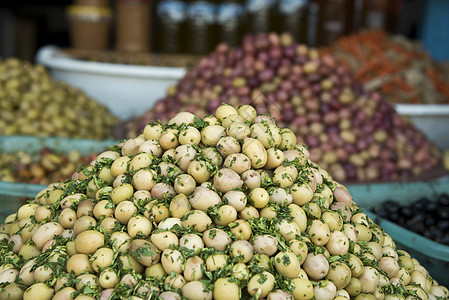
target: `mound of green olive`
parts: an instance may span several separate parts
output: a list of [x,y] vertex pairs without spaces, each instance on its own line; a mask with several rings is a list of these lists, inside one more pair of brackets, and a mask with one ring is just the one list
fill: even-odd
[[112,115],[106,107],[91,99],[82,91],[61,82],[54,81],[44,67],[40,65],[33,65],[15,58],[9,58],[0,62],[0,135],[23,135],[68,137],[98,139],[106,139],[112,137],[112,129],[118,122],[118,118]]
[[179,113],[166,124],[149,123],[138,137],[126,140],[102,153],[92,162],[75,173],[70,180],[49,186],[7,218],[0,228],[0,299],[191,299],[338,299],[447,299],[448,289],[435,282],[423,266],[406,252],[397,250],[391,237],[369,219],[355,203],[345,187],[333,180],[330,174],[309,160],[309,150],[297,143],[292,130],[279,128],[269,116],[257,115],[253,107],[245,105],[236,109],[228,105],[217,107],[216,115],[201,119],[188,112]]

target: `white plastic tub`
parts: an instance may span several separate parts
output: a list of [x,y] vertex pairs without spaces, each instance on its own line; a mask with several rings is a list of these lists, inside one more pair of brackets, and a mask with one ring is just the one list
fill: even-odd
[[86,92],[87,95],[101,103],[105,104],[110,109],[112,113],[124,120],[140,115],[146,110],[152,107],[157,100],[165,96],[166,89],[173,85],[186,74],[186,68],[141,66],[85,61],[72,58],[64,54],[59,48],[49,45],[41,48],[36,55],[36,62],[43,65],[48,68],[53,78],[57,80],[63,81]]
[[397,104],[395,107],[397,112],[401,115],[409,117],[417,128],[421,130],[429,139],[442,149],[449,149],[449,104],[426,104],[422,105],[416,104]]

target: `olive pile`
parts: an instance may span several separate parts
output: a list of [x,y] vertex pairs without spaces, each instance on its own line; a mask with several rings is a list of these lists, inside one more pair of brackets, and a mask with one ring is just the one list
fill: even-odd
[[106,107],[87,97],[85,93],[64,83],[53,81],[46,69],[40,65],[35,65],[13,58],[0,61],[0,135],[22,135],[68,137],[98,139],[106,139],[112,137],[112,129],[119,120],[110,113]]
[[396,223],[401,226],[417,233],[427,238],[448,246],[449,246],[449,196],[446,194],[441,194],[437,196],[437,201],[432,201],[427,198],[422,198],[414,202],[407,205],[401,205],[391,199],[384,202],[378,207],[373,209],[373,211],[380,216]]
[[383,100],[380,94],[364,90],[361,84],[355,81],[347,68],[337,64],[331,56],[323,56],[316,50],[294,42],[289,35],[261,34],[255,36],[246,36],[241,47],[233,49],[224,44],[219,45],[213,53],[203,59],[175,86],[167,91],[167,96],[157,102],[152,110],[147,111],[144,115],[128,124],[129,136],[135,136],[150,121],[161,120],[165,122],[181,110],[193,112],[201,116],[213,113],[221,103],[228,103],[236,107],[241,104],[252,104],[260,114],[270,113],[282,127],[288,127],[297,135],[298,142],[311,148],[311,159],[325,169],[329,170],[336,179],[343,182],[362,181],[384,181],[410,177],[426,172],[439,164],[440,152],[413,125],[401,118],[388,103]]
[[344,186],[335,181],[326,171],[310,161],[310,151],[296,143],[296,137],[291,130],[279,128],[271,117],[256,114],[254,107],[244,105],[237,110],[228,104],[217,108],[216,115],[201,119],[188,112],[180,112],[166,124],[150,123],[138,137],[126,140],[102,153],[93,161],[73,174],[71,180],[49,186],[7,218],[0,228],[0,299],[80,300],[103,299],[221,300],[248,299],[318,299],[322,300],[369,299],[447,299],[449,291],[432,279],[427,270],[407,253],[396,249],[394,241],[357,206]]
[[66,154],[56,152],[49,148],[43,148],[40,152],[34,155],[21,151],[10,153],[0,153],[0,181],[11,182],[22,182],[46,185],[55,182],[62,181],[69,177],[75,172],[77,168],[89,163],[93,159],[95,159],[96,155],[82,156],[78,150],[73,150]]

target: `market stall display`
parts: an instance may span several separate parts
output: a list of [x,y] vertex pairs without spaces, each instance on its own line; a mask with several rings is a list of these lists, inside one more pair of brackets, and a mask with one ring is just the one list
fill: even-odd
[[341,299],[414,298],[427,299],[448,298],[448,289],[434,281],[426,269],[406,252],[396,249],[395,242],[360,209],[344,186],[333,180],[329,173],[311,161],[309,151],[296,143],[296,137],[290,129],[278,127],[274,121],[266,116],[257,114],[253,107],[246,105],[236,109],[228,105],[217,107],[215,116],[201,119],[188,112],[179,113],[167,123],[149,123],[139,136],[122,142],[99,155],[95,161],[73,174],[71,180],[50,186],[8,218],[0,228],[1,298],[46,299],[83,296],[92,299],[150,298],[158,296],[163,299],[272,299]]
[[54,81],[43,66],[33,64],[13,58],[0,60],[0,135],[24,135],[70,137],[98,139],[111,138],[113,126],[117,124],[118,119],[112,115],[106,107],[89,98],[84,92],[61,82]]
[[436,146],[427,140],[425,136],[408,121],[400,117],[391,105],[384,101],[380,93],[367,90],[357,81],[353,79],[351,72],[328,55],[320,55],[318,50],[294,42],[288,34],[279,35],[273,34],[246,35],[240,47],[230,48],[225,44],[219,45],[214,52],[204,58],[175,85],[167,91],[166,97],[159,100],[152,109],[127,124],[127,133],[117,131],[117,136],[133,136],[143,129],[148,121],[168,120],[181,110],[185,110],[196,113],[201,117],[211,113],[223,102],[236,106],[243,104],[253,104],[259,114],[269,113],[282,126],[287,126],[296,134],[299,143],[303,143],[310,148],[311,159],[330,171],[338,181],[381,181],[404,179],[428,172],[439,165],[440,153]]

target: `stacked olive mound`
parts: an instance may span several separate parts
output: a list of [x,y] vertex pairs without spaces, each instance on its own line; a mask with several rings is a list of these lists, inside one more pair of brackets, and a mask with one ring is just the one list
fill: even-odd
[[85,93],[61,82],[53,81],[46,69],[40,65],[35,65],[13,58],[0,61],[0,135],[27,135],[103,139],[112,138],[112,129],[119,120],[110,113],[106,107],[87,97]]
[[189,111],[200,116],[213,113],[221,103],[228,103],[234,106],[241,104],[252,104],[260,114],[270,113],[282,127],[288,127],[298,136],[298,143],[303,143],[310,148],[311,160],[330,172],[336,180],[342,182],[365,181],[388,181],[414,177],[419,174],[424,174],[439,165],[440,153],[412,124],[401,118],[380,94],[366,90],[355,80],[347,68],[337,64],[331,56],[323,56],[316,50],[294,42],[289,35],[262,34],[255,36],[246,36],[241,47],[233,49],[220,44],[213,53],[203,59],[174,87],[167,91],[167,96],[157,102],[152,110],[146,112],[141,118],[129,123],[128,128],[132,137],[141,131],[148,121],[166,121],[180,111]]
[[217,108],[216,115],[200,119],[187,112],[178,113],[168,124],[149,123],[138,137],[125,141],[100,154],[92,163],[75,173],[71,179],[43,190],[30,202],[8,217],[0,229],[0,299],[9,299],[213,299],[447,299],[449,291],[432,279],[424,267],[407,253],[396,249],[392,238],[369,219],[353,201],[345,187],[334,181],[328,173],[310,161],[308,149],[297,145],[294,133],[288,129],[280,129],[271,118],[256,114],[255,108],[245,105],[236,110],[232,106],[224,105]]

